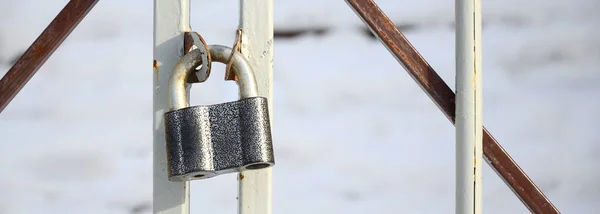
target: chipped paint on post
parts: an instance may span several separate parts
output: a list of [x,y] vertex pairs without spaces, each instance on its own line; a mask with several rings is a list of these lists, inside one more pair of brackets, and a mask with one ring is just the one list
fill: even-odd
[[[262,0],[258,1],[246,0],[240,0],[240,21],[241,37],[242,41],[240,50],[247,59],[255,74],[258,91],[258,95],[268,98],[268,104],[271,127],[273,127],[273,94],[272,90],[273,74],[273,50],[272,45],[264,45],[272,43],[273,37],[273,0]],[[240,173],[244,179],[239,180],[238,205],[238,213],[243,214],[272,214],[272,168],[263,169],[247,171]],[[276,140],[274,140],[274,146],[276,146]]]
[[480,0],[456,0],[455,8],[456,22],[456,195],[456,214],[480,214],[482,211],[481,206],[482,176],[481,161],[476,160],[482,158],[482,127],[481,120],[482,116],[481,83],[481,66],[480,68],[481,60],[481,21]]
[[169,110],[169,105],[168,88],[165,84],[169,82],[170,75],[173,68],[176,63],[183,54],[183,33],[189,29],[189,0],[174,0],[170,1],[158,0],[154,0],[154,53],[153,74],[157,77],[152,79],[154,83],[153,104],[153,137],[153,213],[160,214],[189,214],[189,182],[172,182],[168,180],[168,176],[166,164],[166,146],[163,117],[163,113]]

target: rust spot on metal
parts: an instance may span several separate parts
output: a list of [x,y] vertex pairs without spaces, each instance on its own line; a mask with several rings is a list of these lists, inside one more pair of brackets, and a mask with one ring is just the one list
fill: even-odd
[[[194,44],[194,41],[191,34],[193,32],[184,32],[184,50],[183,54],[185,54],[189,53]],[[193,75],[188,75],[187,80],[188,83],[195,83],[200,82],[195,74],[191,74]]]
[[[201,35],[196,32],[184,32],[184,53],[182,54],[186,54],[191,51],[193,46],[196,45],[196,47],[200,48],[199,45],[202,45],[204,49],[205,50],[209,51],[208,45],[205,41]],[[204,69],[206,69],[207,77],[210,75],[211,67],[211,58],[210,53],[207,53],[208,63],[203,62],[203,66],[204,65],[208,66]],[[186,82],[191,84],[192,83],[199,83],[200,81],[195,73],[192,75],[188,75]],[[194,38],[195,35],[199,41],[196,41]]]
[[240,172],[238,177],[240,181],[244,179],[244,177]]
[[474,175],[473,179],[476,183],[477,181],[477,173],[476,175],[477,167],[477,157],[475,156],[473,160],[474,160],[473,165],[474,163],[473,167],[474,171],[473,172],[473,177]]
[[233,58],[236,53],[240,52],[242,40],[242,31],[243,30],[240,29],[236,30],[236,39],[234,44],[232,48],[232,52],[226,64],[225,80],[232,80],[237,81],[238,79],[234,72],[231,72],[231,66],[233,62]]
[[472,80],[474,88],[478,87],[477,86],[477,72],[475,64],[474,66],[474,71],[473,69],[474,74],[473,76],[473,80]]
[[194,44],[192,43],[194,43],[193,39],[191,35],[191,32],[184,32],[184,54],[186,54],[190,51]]
[[[421,26],[416,23],[402,23],[394,25],[402,32],[408,32],[418,30]],[[371,32],[370,28],[366,27],[360,30],[371,39],[377,39],[376,35]]]
[[[395,27],[391,21],[372,0],[346,0],[357,15],[361,17],[364,22],[378,37],[383,44],[395,57],[406,70],[453,124],[455,123],[455,95],[453,91],[418,52],[399,30]],[[560,213],[548,199],[503,148],[492,136],[487,129],[483,126],[483,153],[489,164],[500,176],[530,211],[534,213],[555,214]]]
[[61,44],[72,31],[96,4],[99,0],[70,0],[67,4],[52,21],[33,43],[13,65],[0,81],[0,112],[2,112],[7,105],[33,76],[46,61]]

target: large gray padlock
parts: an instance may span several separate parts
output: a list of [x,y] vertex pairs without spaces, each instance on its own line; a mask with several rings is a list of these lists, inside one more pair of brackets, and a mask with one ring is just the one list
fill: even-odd
[[[186,83],[187,77],[193,74],[201,63],[201,49],[195,49],[184,56],[177,62],[169,81],[169,87],[170,111],[164,114],[169,181],[185,181],[210,178],[221,174],[265,168],[274,165],[274,159],[271,133],[269,119],[267,98],[258,96],[255,78],[250,66],[244,56],[239,53],[233,54],[231,68],[237,77],[237,83],[239,90],[239,100],[225,103],[210,105],[204,105],[189,107],[187,90],[192,86]],[[231,55],[233,49],[223,46],[212,44],[209,48],[211,60],[226,63]]]

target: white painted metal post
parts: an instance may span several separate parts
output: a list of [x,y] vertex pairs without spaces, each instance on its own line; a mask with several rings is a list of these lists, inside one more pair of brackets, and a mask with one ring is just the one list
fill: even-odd
[[[272,124],[273,118],[273,98],[272,94],[273,66],[273,0],[240,0],[240,26],[242,33],[241,51],[248,60],[254,70],[257,83],[259,96],[268,97],[271,129],[275,128]],[[272,214],[272,168],[241,172],[238,177],[239,186],[238,199],[238,213],[243,214]]]
[[166,146],[164,129],[163,114],[169,110],[168,87],[169,77],[174,66],[181,56],[183,56],[184,32],[190,30],[189,19],[189,0],[154,0],[154,48],[153,55],[154,59],[153,80],[153,113],[154,111],[153,124],[154,135],[153,145],[153,213],[162,214],[189,214],[189,182],[172,182],[168,180],[166,160]]
[[481,67],[481,0],[455,0],[455,7],[456,29],[456,214],[480,214],[482,211],[481,201],[482,162],[482,109],[481,76],[482,72]]

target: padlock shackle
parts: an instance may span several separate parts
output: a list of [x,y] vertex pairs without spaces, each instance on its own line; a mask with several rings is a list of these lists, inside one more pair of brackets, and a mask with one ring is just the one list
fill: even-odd
[[[169,80],[169,89],[170,108],[171,110],[184,108],[189,106],[187,93],[188,83],[186,81],[189,75],[194,75],[197,67],[203,64],[200,49],[194,49],[182,57],[176,64]],[[239,80],[236,81],[239,89],[239,99],[258,96],[256,83],[253,71],[247,60],[240,52],[233,54],[231,68]],[[213,62],[227,63],[232,53],[232,49],[228,47],[220,45],[210,45],[209,48],[211,58]]]
[[[258,96],[257,86],[253,71],[248,60],[244,57],[242,53],[238,52],[232,55],[232,59],[231,68],[238,79],[236,82],[238,86],[239,90],[239,99],[243,98],[254,97]],[[209,45],[210,54],[213,61],[221,62],[227,65],[230,55],[231,57],[233,49],[226,46],[218,45]]]

